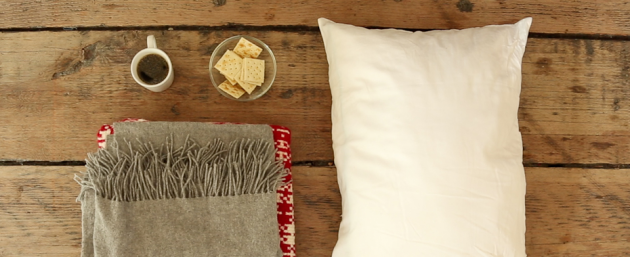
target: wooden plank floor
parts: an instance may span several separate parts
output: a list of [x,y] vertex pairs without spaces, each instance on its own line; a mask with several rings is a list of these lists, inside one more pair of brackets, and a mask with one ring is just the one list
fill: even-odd
[[[594,254],[602,256],[618,256],[630,254],[628,215],[628,199],[630,195],[630,170],[590,169],[526,168],[528,183],[526,200],[527,212],[527,249],[529,256],[590,256]],[[82,166],[42,167],[25,166],[9,167],[0,167],[0,193],[3,197],[0,201],[0,228],[2,232],[2,256],[29,256],[40,255],[63,256],[79,256],[81,233],[80,226],[80,204],[74,201],[80,186],[72,180],[73,175],[82,170]],[[336,172],[334,167],[319,167],[295,166],[294,171],[295,200],[297,225],[297,243],[300,256],[330,256],[337,236],[337,230],[341,217],[340,195],[336,183]],[[34,243],[41,247],[31,247]]]
[[[220,121],[279,124],[292,128],[298,256],[329,256],[335,243],[341,211],[332,152],[330,113],[331,98],[328,85],[326,56],[316,23],[318,16],[363,26],[415,29],[449,29],[508,23],[530,16],[534,21],[523,62],[523,84],[519,122],[523,138],[527,180],[527,251],[529,256],[630,256],[630,23],[630,4],[619,1],[589,0],[559,1],[505,0],[387,1],[277,1],[226,0],[141,2],[120,0],[106,1],[41,1],[27,2],[7,0],[0,11],[0,256],[80,256],[80,205],[74,201],[80,189],[72,179],[73,174],[82,170],[81,163],[89,152],[96,150],[95,134],[100,125],[129,117],[171,121]],[[208,63],[211,52],[222,39],[239,34],[247,34],[261,39],[270,45],[278,60],[278,76],[271,90],[263,98],[247,103],[230,101],[220,95],[209,82]],[[143,48],[148,34],[156,35],[158,46],[171,56],[176,76],[173,86],[163,93],[152,93],[135,84],[129,73],[129,64],[135,53]]]
[[550,0],[535,1],[531,0],[516,0],[478,1],[472,0],[412,1],[398,0],[376,1],[345,0],[341,1],[327,0],[284,1],[280,0],[256,1],[247,0],[243,1],[227,0],[199,1],[191,0],[154,2],[150,4],[142,1],[113,0],[103,1],[37,1],[27,2],[15,0],[6,0],[4,7],[0,12],[0,27],[6,28],[45,27],[122,27],[145,26],[212,26],[235,25],[262,26],[316,26],[318,17],[326,17],[332,20],[364,26],[390,27],[418,29],[442,29],[463,28],[513,22],[530,15],[536,19],[531,32],[544,33],[599,34],[626,35],[630,32],[630,21],[627,17],[630,10],[630,4],[621,1],[589,0],[556,1]]

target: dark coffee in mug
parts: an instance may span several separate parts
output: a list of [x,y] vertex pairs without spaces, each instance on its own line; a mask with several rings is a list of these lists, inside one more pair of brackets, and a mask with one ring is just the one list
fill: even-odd
[[164,58],[159,55],[155,54],[150,54],[143,57],[139,62],[137,68],[137,73],[140,79],[145,83],[150,85],[154,85],[159,83],[163,81],[167,76],[169,72],[169,67],[167,62]]

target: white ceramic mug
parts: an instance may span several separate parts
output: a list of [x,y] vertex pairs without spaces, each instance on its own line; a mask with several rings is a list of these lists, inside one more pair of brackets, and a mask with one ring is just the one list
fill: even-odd
[[[167,54],[163,51],[157,48],[155,37],[152,35],[147,36],[147,48],[140,51],[135,55],[131,63],[131,73],[135,81],[142,86],[151,91],[156,92],[161,92],[165,90],[170,87],[174,79],[174,74],[172,64],[170,59]],[[138,65],[141,59],[150,54],[155,54],[161,56],[168,64],[168,73],[165,79],[160,82],[156,84],[148,84],[142,81],[138,73]]]

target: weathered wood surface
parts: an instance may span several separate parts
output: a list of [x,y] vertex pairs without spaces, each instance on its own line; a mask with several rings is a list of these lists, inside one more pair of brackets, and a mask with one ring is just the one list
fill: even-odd
[[[0,145],[0,160],[32,160],[41,161],[84,160],[86,153],[96,149],[95,135],[100,125],[129,117],[171,121],[221,121],[255,123],[273,123],[287,126],[293,130],[293,161],[332,160],[330,112],[331,102],[325,53],[319,32],[234,31],[93,31],[89,32],[25,32],[0,34]],[[522,99],[519,117],[525,150],[524,159],[525,163],[630,163],[630,104],[630,42],[622,41],[530,38],[524,58]],[[238,33],[245,33],[262,39],[270,45],[278,59],[278,75],[273,87],[263,98],[252,102],[244,103],[228,100],[215,91],[209,80],[208,63],[211,51],[221,40]],[[157,34],[158,46],[171,55],[176,75],[174,85],[164,93],[153,93],[136,85],[129,73],[129,64],[135,53],[143,48],[147,34]]]
[[[332,161],[330,107],[326,57],[316,21],[320,16],[354,25],[416,29],[448,29],[512,23],[524,17],[534,17],[532,33],[567,34],[578,38],[612,35],[627,39],[630,34],[630,4],[622,1],[586,0],[563,1],[489,0],[410,1],[406,0],[365,1],[350,0],[262,1],[238,0],[137,2],[121,0],[93,1],[42,0],[30,2],[8,0],[0,11],[0,30],[36,30],[42,28],[79,27],[81,31],[47,32],[0,32],[0,160],[22,160],[45,161],[83,160],[88,152],[96,150],[95,136],[100,125],[129,117],[171,121],[218,121],[280,124],[293,129],[293,162]],[[544,38],[530,38],[523,62],[523,84],[519,122],[523,138],[525,163],[630,164],[630,41]],[[531,256],[630,256],[630,170],[550,168],[527,168],[527,253]],[[0,256],[80,256],[80,205],[74,201],[79,189],[71,176],[84,168],[69,166],[38,167],[0,166]],[[221,96],[209,83],[208,64],[211,51],[221,40],[236,34],[252,35],[268,43],[278,58],[278,76],[272,89],[261,99],[247,103],[231,101]],[[336,240],[341,211],[334,167],[296,166],[294,172],[298,256],[330,256]],[[171,56],[176,74],[175,84],[165,92],[153,93],[136,85],[129,73],[129,64],[134,54],[145,46],[145,37],[154,33],[160,47]],[[152,30],[148,26],[173,26],[175,31]],[[239,31],[240,26],[251,26],[249,31]]]
[[630,170],[616,170],[549,168],[528,168],[526,172],[527,184],[526,207],[527,229],[526,238],[527,252],[529,256],[630,256]]
[[578,40],[572,39],[529,39],[527,48],[523,61],[523,78],[519,122],[525,148],[524,163],[630,163],[629,134],[630,110],[628,102],[630,95],[630,42],[625,41]]
[[245,0],[241,1],[229,0],[198,1],[194,0],[149,2],[121,0],[95,1],[41,1],[25,1],[9,0],[4,3],[0,15],[0,28],[64,27],[87,27],[152,26],[174,26],[183,25],[206,26],[219,26],[233,24],[256,26],[294,25],[317,26],[316,19],[320,17],[326,17],[335,21],[365,26],[429,29],[443,29],[462,28],[515,22],[519,19],[530,16],[534,18],[532,32],[551,33],[571,33],[627,35],[630,31],[630,20],[626,17],[630,11],[630,5],[624,1],[582,0],[569,1],[485,0],[410,1],[406,0],[367,1],[349,0],[338,1],[332,0],[285,1],[277,0],[263,1]]
[[[551,168],[526,168],[526,174],[528,183],[526,200],[527,222],[527,251],[529,256],[622,256],[630,254],[630,170],[614,170]],[[80,204],[74,201],[80,188],[72,179],[74,173],[81,171],[83,167],[56,167],[0,166],[0,252],[0,256],[79,256],[81,235]],[[295,189],[294,194],[298,256],[329,256],[337,239],[337,231],[341,216],[341,201],[337,185],[335,168],[331,167],[313,167],[299,166],[293,168]]]
[[79,185],[73,181],[74,174],[80,172],[84,167],[37,167],[15,166],[0,166],[0,256],[4,257],[15,256],[80,256],[81,232],[81,215],[80,204],[75,201],[80,189]]
[[[129,117],[173,121],[219,121],[253,123],[267,123],[287,126],[294,131],[294,161],[332,159],[330,136],[330,93],[326,89],[326,62],[320,38],[313,33],[308,34],[271,32],[254,32],[248,34],[266,40],[275,52],[278,63],[278,73],[273,87],[265,96],[253,102],[240,102],[229,100],[218,93],[209,80],[208,65],[211,52],[220,41],[239,32],[146,32],[131,31],[127,32],[49,32],[0,34],[0,110],[0,159],[55,160],[84,160],[86,152],[96,150],[95,135],[101,125]],[[167,52],[172,59],[175,73],[175,83],[165,92],[153,93],[137,85],[130,75],[129,66],[134,54],[145,47],[146,36],[156,33],[158,46]]]

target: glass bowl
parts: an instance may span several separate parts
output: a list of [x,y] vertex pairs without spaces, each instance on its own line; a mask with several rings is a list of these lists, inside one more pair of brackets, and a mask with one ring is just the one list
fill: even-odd
[[[230,99],[238,101],[251,101],[261,97],[270,89],[275,79],[277,66],[275,57],[272,51],[265,43],[258,39],[250,36],[238,35],[229,38],[220,43],[214,50],[210,58],[209,65],[210,78],[212,83],[219,93]],[[264,82],[253,90],[251,94],[245,93],[240,98],[236,98],[226,93],[218,87],[221,83],[225,81],[226,79],[218,70],[214,68],[215,65],[227,50],[233,50],[241,37],[245,38],[254,44],[262,48],[263,50],[257,58],[265,61],[265,73]]]

